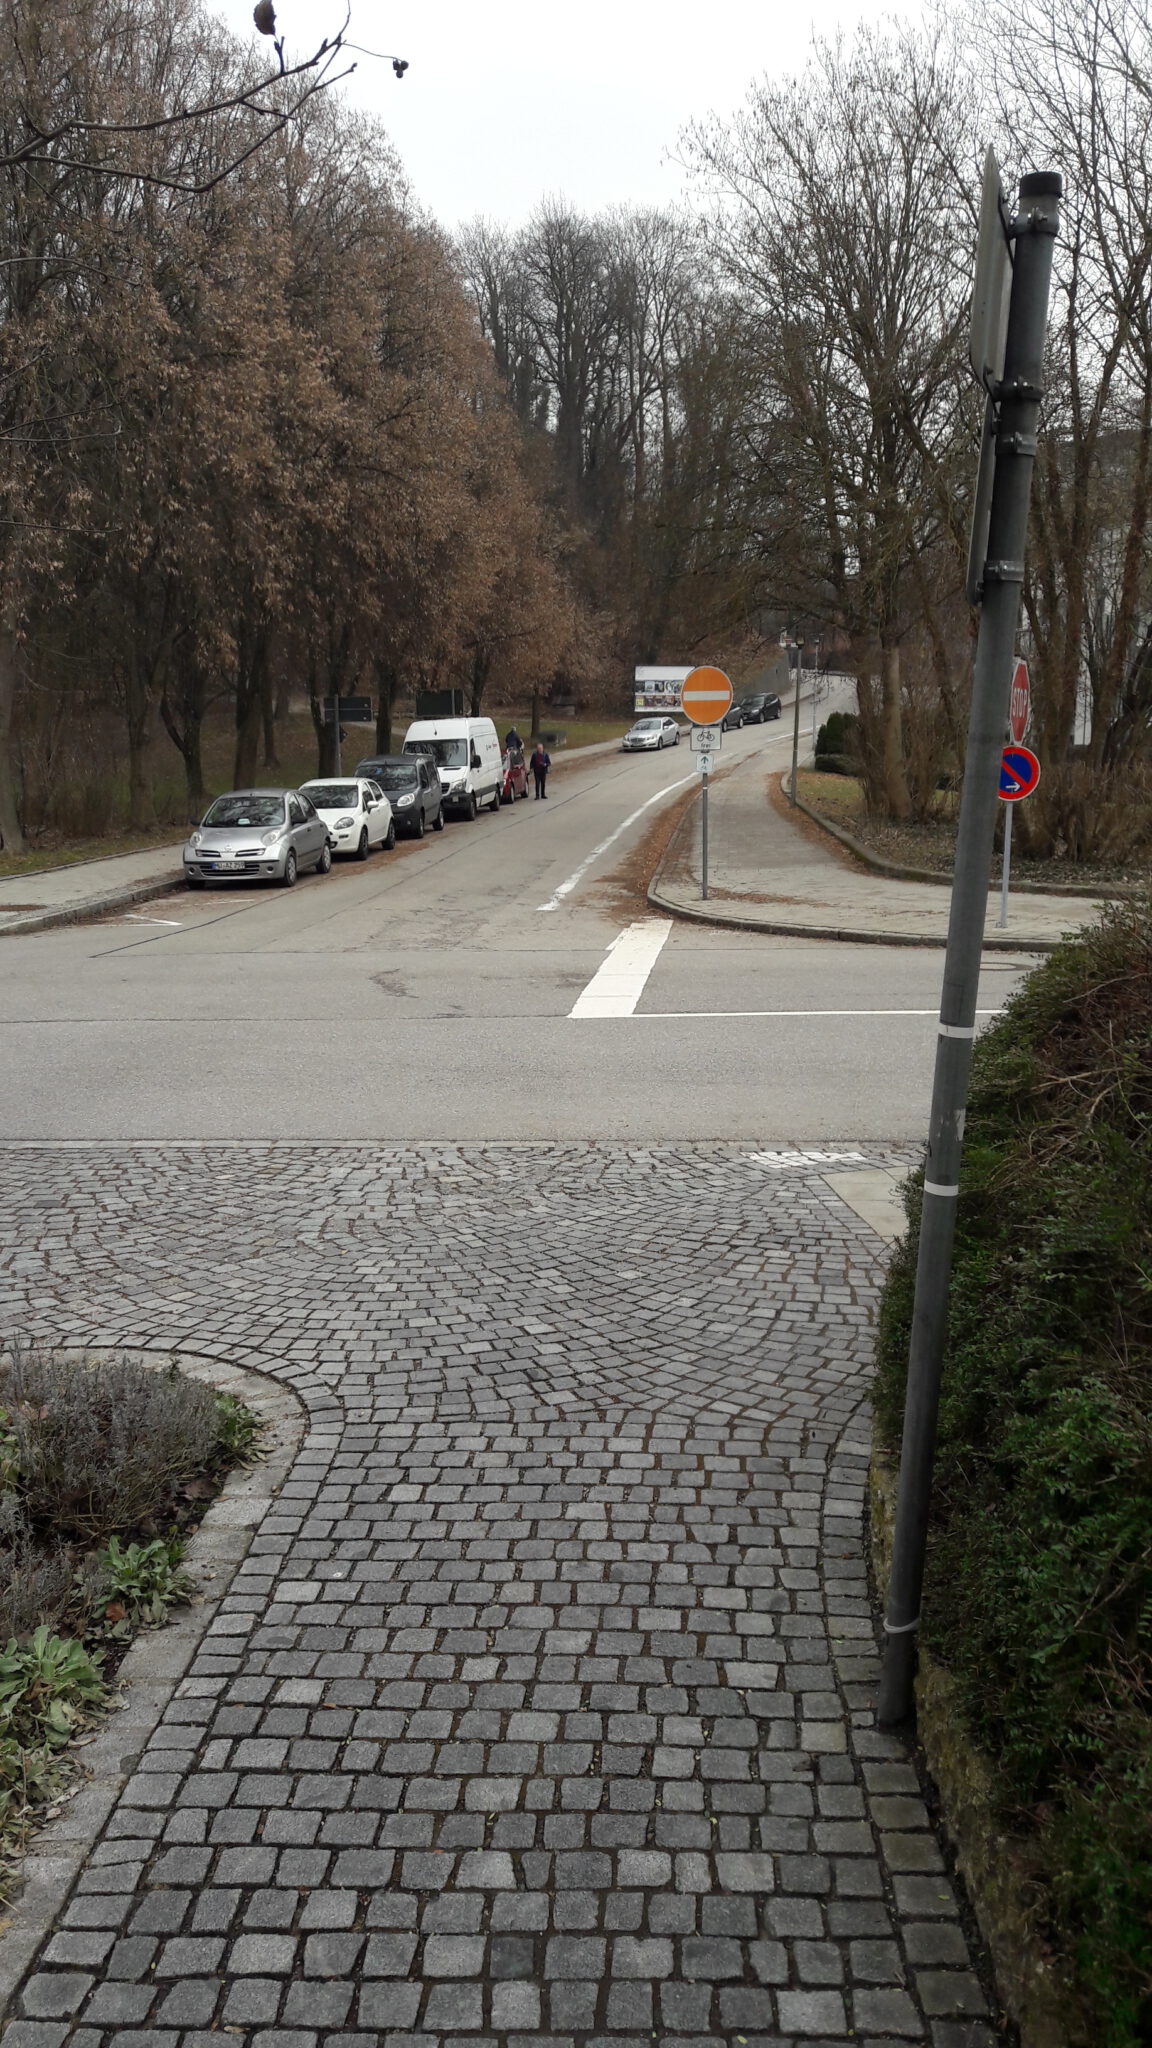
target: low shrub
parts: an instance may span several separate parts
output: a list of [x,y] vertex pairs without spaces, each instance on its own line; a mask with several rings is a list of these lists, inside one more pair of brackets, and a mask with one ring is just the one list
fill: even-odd
[[156,1373],[121,1358],[78,1361],[40,1350],[18,1350],[0,1380],[4,1440],[19,1469],[18,1487],[25,1513],[32,1527],[91,1544],[146,1524],[166,1507],[175,1488],[198,1477],[215,1459],[220,1445],[220,1419],[215,1394],[174,1370]]
[[157,1626],[165,1620],[170,1609],[191,1597],[195,1583],[183,1566],[185,1545],[181,1537],[158,1538],[144,1544],[130,1543],[124,1547],[114,1535],[102,1554],[93,1560],[93,1591],[104,1633],[115,1639],[128,1639],[142,1627]]
[[859,772],[859,719],[856,713],[834,712],[818,727],[814,751],[815,755],[841,756],[850,759],[854,764],[852,770],[831,772]]
[[[1054,1930],[1083,1994],[1086,2038],[1111,2048],[1152,2042],[1152,909],[1119,910],[1056,953],[1028,981],[976,1047],[960,1202],[925,1600],[925,1639],[955,1674],[972,1731],[995,1761],[1007,1824],[1031,1833],[1050,1889]],[[910,1233],[892,1262],[881,1310],[876,1413],[883,1438],[899,1445],[920,1196],[918,1181],[909,1190]]]
[[840,753],[827,753],[817,751],[814,760],[814,769],[816,773],[832,774],[847,777],[853,777],[859,775],[859,762],[855,757]]
[[73,1733],[101,1710],[105,1696],[105,1659],[112,1666],[139,1629],[160,1624],[194,1589],[184,1565],[184,1527],[196,1520],[229,1468],[257,1456],[258,1418],[232,1395],[217,1395],[175,1371],[157,1372],[122,1358],[91,1361],[20,1347],[0,1372],[0,1639],[0,1792],[0,1898],[7,1892],[12,1853],[22,1847],[39,1808],[61,1791],[70,1771],[65,1749]]

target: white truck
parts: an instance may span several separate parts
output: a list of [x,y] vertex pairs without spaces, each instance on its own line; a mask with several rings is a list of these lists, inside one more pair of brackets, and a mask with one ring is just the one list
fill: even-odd
[[501,803],[503,775],[501,750],[493,720],[481,717],[448,717],[415,721],[408,729],[402,746],[406,755],[425,754],[435,765],[442,785],[444,808],[474,819],[480,806],[499,811]]

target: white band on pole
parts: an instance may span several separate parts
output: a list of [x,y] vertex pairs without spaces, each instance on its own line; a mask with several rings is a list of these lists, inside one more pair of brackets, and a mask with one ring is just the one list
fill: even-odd
[[890,1635],[897,1635],[914,1631],[919,1627],[921,1618],[919,1614],[913,1621],[900,1625],[893,1625],[885,1618],[883,1625],[884,1632]]
[[973,1039],[977,1028],[975,1024],[968,1026],[950,1024],[940,1021],[938,1028],[939,1035],[959,1039]]
[[923,1184],[924,1193],[944,1198],[956,1198],[959,1193],[959,1186],[939,1184],[925,1180]]

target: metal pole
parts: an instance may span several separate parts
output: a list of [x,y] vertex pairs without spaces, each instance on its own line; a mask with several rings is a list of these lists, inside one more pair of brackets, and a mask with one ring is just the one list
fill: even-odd
[[[801,672],[798,659],[796,667],[792,671],[794,679],[794,717],[793,724],[790,799],[791,805],[795,806],[797,798],[797,782],[800,706],[800,682]],[[792,649],[788,651],[791,658]],[[800,650],[796,649],[798,657]]]
[[708,805],[710,774],[707,755],[701,755],[702,767],[702,900],[708,901],[708,855],[709,849],[708,832],[709,814]]
[[998,797],[998,772],[1012,676],[1040,399],[1054,239],[1058,231],[1061,178],[1043,171],[1021,179],[1004,375],[999,391],[996,461],[949,924],[924,1184],[896,1516],[877,1719],[882,1729],[902,1724],[913,1712],[915,1665],[964,1122]]
[[1005,803],[1005,811],[1000,914],[998,920],[998,929],[1007,929],[1013,819],[1014,813],[1014,803]]
[[335,774],[338,778],[342,773],[341,743],[340,736],[340,701],[338,692],[334,692],[332,700],[333,708]]

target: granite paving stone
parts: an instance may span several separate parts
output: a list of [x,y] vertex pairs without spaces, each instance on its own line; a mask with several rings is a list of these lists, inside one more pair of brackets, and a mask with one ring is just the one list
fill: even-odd
[[[8,1229],[0,1263],[1,1334],[75,1348],[122,1349],[260,1372],[299,1398],[308,1430],[286,1477],[9,2009],[5,2048],[209,2048],[225,2033],[237,2048],[649,2048],[845,2048],[853,2041],[975,2048],[991,2043],[984,1992],[911,1757],[871,1722],[878,1654],[862,1543],[872,1331],[884,1246],[800,1153],[786,1172],[741,1147],[264,1145],[5,1147]],[[909,1166],[910,1151],[869,1145],[866,1165]]]

